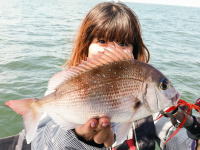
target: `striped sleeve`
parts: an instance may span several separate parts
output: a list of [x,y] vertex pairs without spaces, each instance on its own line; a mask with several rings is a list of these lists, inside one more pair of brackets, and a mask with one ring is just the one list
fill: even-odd
[[40,124],[40,125],[38,128],[37,134],[35,139],[32,141],[31,146],[32,150],[89,150],[87,149],[94,150],[108,150],[105,148],[98,148],[87,144],[79,140],[75,134],[73,130],[70,130],[66,131],[61,128],[49,117],[45,117]]

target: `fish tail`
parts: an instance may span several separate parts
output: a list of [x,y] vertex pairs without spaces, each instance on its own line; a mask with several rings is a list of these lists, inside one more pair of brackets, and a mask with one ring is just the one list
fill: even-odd
[[19,114],[22,115],[26,132],[26,139],[28,144],[32,141],[35,135],[39,122],[41,115],[40,110],[39,112],[39,107],[37,107],[36,100],[35,98],[30,98],[30,99],[12,100],[5,102],[5,105],[9,107],[14,111]]

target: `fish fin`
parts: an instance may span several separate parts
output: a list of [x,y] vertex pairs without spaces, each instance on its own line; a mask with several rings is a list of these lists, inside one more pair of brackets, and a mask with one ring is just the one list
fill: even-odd
[[98,52],[97,54],[92,56],[91,58],[87,58],[87,60],[85,61],[81,61],[81,63],[77,66],[73,66],[69,68],[66,70],[65,75],[65,80],[68,80],[83,73],[91,70],[100,66],[101,66],[115,62],[123,61],[128,60],[134,59],[132,52],[129,50],[125,50],[123,51],[118,49],[112,50],[107,50],[106,48],[106,50],[102,52]]
[[12,109],[12,110],[21,115],[22,115],[26,132],[26,139],[28,144],[32,141],[35,135],[40,118],[41,114],[38,110],[35,104],[36,99],[32,98],[34,99],[28,99],[16,100],[12,100],[5,102],[5,106],[6,105]]
[[132,126],[132,122],[129,122],[125,123],[118,123],[114,124],[114,127],[113,125],[112,129],[116,136],[116,140],[114,144],[112,145],[115,146],[116,146],[122,143],[127,139],[128,135],[129,132]]
[[62,70],[64,71],[61,71],[55,74],[49,79],[48,84],[48,89],[45,94],[46,95],[50,94],[51,93],[55,92],[56,89],[64,80],[65,82],[66,70]]

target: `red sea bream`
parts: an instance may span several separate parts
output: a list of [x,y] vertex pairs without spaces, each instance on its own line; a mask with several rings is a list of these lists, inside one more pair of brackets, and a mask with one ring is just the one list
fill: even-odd
[[38,99],[11,100],[6,102],[7,105],[19,114],[23,116],[26,133],[27,142],[30,143],[34,137],[40,118],[44,113],[50,116],[57,124],[66,129],[70,129],[74,128],[78,125],[83,124],[90,118],[96,117],[107,116],[111,118],[111,122],[118,124],[116,131],[115,129],[117,140],[122,140],[127,134],[133,121],[146,117],[167,107],[175,104],[179,96],[178,92],[174,88],[169,80],[159,71],[152,66],[148,64],[135,60],[130,52],[125,52],[117,50],[112,51],[107,50],[83,62],[79,66],[72,67],[67,70],[61,71],[64,78],[61,84],[53,82],[49,84],[58,84],[56,90],[52,93],[42,98]]

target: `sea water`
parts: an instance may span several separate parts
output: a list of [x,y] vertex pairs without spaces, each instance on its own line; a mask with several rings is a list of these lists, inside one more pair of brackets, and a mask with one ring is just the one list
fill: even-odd
[[[0,132],[0,137],[16,134],[23,128],[21,117],[8,108],[2,106],[5,101],[12,99],[19,99],[33,97],[42,97],[46,89],[49,78],[55,73],[60,71],[65,61],[69,59],[74,38],[75,35],[82,19],[89,10],[91,8],[100,1],[90,0],[85,1],[81,0],[65,1],[67,0],[34,0],[30,1],[22,0],[8,0],[6,1],[0,0]],[[170,78],[174,85],[180,92],[183,99],[192,102],[200,96],[200,12],[200,8],[185,7],[143,4],[129,3],[127,5],[134,10],[138,17],[141,24],[143,38],[151,54],[151,58],[150,63],[159,69]]]

